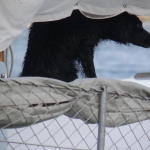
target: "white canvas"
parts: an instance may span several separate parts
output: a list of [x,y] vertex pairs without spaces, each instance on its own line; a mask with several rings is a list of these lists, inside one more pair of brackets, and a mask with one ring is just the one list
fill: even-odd
[[57,20],[70,16],[72,11],[75,9],[79,9],[82,13],[88,17],[101,19],[111,17],[121,13],[122,12],[127,11],[130,13],[137,15],[150,15],[150,4],[149,0],[119,0],[121,1],[115,0],[54,0],[19,0],[1,0],[0,3],[0,22],[1,20],[0,27],[0,51],[4,51],[22,31],[26,28],[29,23],[37,21],[50,21]]

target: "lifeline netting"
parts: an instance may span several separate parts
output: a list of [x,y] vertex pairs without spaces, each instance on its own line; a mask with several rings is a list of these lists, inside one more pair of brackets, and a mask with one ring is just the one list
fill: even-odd
[[103,91],[99,88],[103,85],[107,85],[107,116],[106,121],[107,127],[111,127],[134,123],[140,121],[144,120],[149,119],[150,113],[150,103],[149,99],[150,91],[147,87],[131,82],[122,81],[106,79],[78,79],[71,83],[67,83],[56,80],[44,78],[17,78],[15,79],[8,79],[0,80],[0,109],[1,113],[0,120],[0,127],[13,127],[21,127],[30,125],[36,123],[54,118],[64,114],[72,118],[79,118],[87,123],[97,123],[98,113],[98,107],[100,99],[100,94],[97,94]]
[[[41,147],[46,150],[46,144],[56,147],[62,147],[66,145],[74,149],[84,147],[84,149],[95,149],[97,141],[97,132],[98,112],[100,97],[102,91],[101,86],[106,84],[107,88],[106,126],[111,128],[106,130],[106,137],[111,141],[107,145],[108,149],[115,147],[115,149],[119,149],[118,143],[123,140],[127,149],[132,149],[132,147],[138,144],[141,149],[145,146],[149,148],[150,144],[141,145],[140,140],[146,137],[149,142],[149,129],[144,127],[143,123],[141,121],[149,119],[150,115],[150,91],[147,87],[131,82],[106,79],[78,79],[70,83],[66,83],[61,81],[45,78],[18,78],[14,79],[0,79],[0,126],[3,137],[0,141],[5,141],[9,146],[10,149],[16,149],[22,145],[28,149],[31,149],[31,144],[37,149]],[[139,126],[143,129],[141,136],[137,137],[134,132]],[[119,126],[127,125],[130,124],[130,130],[123,131]],[[127,138],[131,133],[136,140],[132,142],[127,140]],[[9,130],[7,137],[2,130],[7,128],[14,128]],[[114,134],[119,134],[118,138],[112,138],[112,133],[118,129]],[[130,123],[139,123],[135,126]],[[53,126],[55,124],[57,131]],[[19,127],[26,127],[24,128],[18,128]],[[43,136],[43,132],[46,134]],[[78,139],[77,141],[73,139]]]

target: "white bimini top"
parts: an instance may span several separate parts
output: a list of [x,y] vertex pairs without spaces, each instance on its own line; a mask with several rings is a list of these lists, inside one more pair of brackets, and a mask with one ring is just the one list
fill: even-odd
[[115,0],[12,0],[0,0],[0,51],[4,51],[22,31],[26,28],[29,23],[33,22],[37,22],[50,21],[57,20],[70,16],[73,10],[75,9],[79,9],[85,16],[90,17],[96,19],[102,19],[114,16],[121,13],[125,11],[127,11],[132,14],[139,15],[150,15],[150,1],[148,0],[119,0],[121,1]]

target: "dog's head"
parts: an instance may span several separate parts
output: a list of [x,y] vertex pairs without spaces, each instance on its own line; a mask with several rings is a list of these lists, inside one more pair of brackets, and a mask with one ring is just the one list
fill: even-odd
[[113,27],[112,31],[114,29],[111,39],[117,42],[125,44],[131,43],[135,45],[141,46],[146,48],[150,47],[150,33],[149,33],[143,28],[142,23],[138,17],[134,15],[132,15],[126,12],[125,12],[121,14],[112,18],[111,20],[113,21]]

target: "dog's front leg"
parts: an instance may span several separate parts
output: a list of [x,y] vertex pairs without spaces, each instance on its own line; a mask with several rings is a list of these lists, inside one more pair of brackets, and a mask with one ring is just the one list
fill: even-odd
[[94,46],[85,45],[81,45],[83,46],[80,46],[79,51],[80,49],[79,53],[80,51],[79,57],[79,61],[80,61],[83,68],[84,73],[87,78],[96,78],[96,75],[95,68],[93,60],[94,60]]

